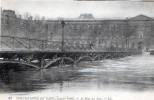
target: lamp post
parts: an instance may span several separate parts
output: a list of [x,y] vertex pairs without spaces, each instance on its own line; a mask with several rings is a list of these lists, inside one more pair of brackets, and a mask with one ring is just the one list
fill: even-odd
[[62,29],[62,38],[61,47],[62,45],[61,50],[62,51],[64,51],[64,28],[65,24],[64,20],[61,21]]

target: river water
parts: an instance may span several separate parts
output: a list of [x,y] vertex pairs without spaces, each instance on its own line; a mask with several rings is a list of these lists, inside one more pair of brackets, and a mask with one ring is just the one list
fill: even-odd
[[50,90],[50,92],[72,92],[87,91],[85,90],[91,91],[95,90],[96,91],[112,91],[110,90],[119,91],[153,91],[154,89],[154,56],[150,55],[140,55],[136,56],[131,56],[123,58],[113,59],[109,59],[100,61],[90,62],[82,62],[78,64],[76,68],[72,68],[72,66],[65,67],[61,68],[54,68],[37,71],[36,70],[26,71],[11,71],[7,73],[0,74],[0,93],[18,93],[31,92],[46,91]]

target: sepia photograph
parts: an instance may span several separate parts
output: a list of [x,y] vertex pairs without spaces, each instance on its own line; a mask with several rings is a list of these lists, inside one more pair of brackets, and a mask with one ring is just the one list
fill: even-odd
[[0,100],[154,100],[154,0],[1,0],[0,3],[0,19],[0,66]]

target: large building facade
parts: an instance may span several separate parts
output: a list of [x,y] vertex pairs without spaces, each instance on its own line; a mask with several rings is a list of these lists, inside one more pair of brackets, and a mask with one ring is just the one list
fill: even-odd
[[[17,16],[14,11],[10,10],[3,10],[1,16],[1,35],[4,36],[11,36],[28,38],[37,39],[43,39],[51,41],[62,41],[62,33],[65,33],[64,34],[64,42],[73,43],[74,45],[81,44],[92,44],[94,48],[104,47],[105,48],[113,47],[116,48],[135,48],[140,49],[151,48],[154,44],[154,19],[143,15],[139,15],[135,17],[131,18],[121,19],[103,19],[94,18],[92,14],[81,14],[78,18],[70,19],[61,19],[43,20],[45,19],[39,20],[33,20],[32,17],[28,17],[28,19],[22,19],[21,16]],[[64,20],[65,24],[63,28],[61,22],[61,21]],[[62,27],[64,31],[65,32],[62,32]]]
[[12,36],[19,37],[30,38],[43,39],[46,37],[44,36],[45,30],[45,25],[44,21],[40,20],[32,20],[32,19],[31,15],[30,17],[27,18],[29,19],[22,19],[21,16],[17,16],[15,13],[15,11],[11,10],[3,10],[1,14],[1,35],[8,36]]

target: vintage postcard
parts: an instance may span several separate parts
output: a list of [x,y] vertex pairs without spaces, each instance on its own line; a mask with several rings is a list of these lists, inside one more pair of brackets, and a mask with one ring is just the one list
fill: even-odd
[[154,0],[1,0],[1,10],[0,44],[0,100],[154,100]]

